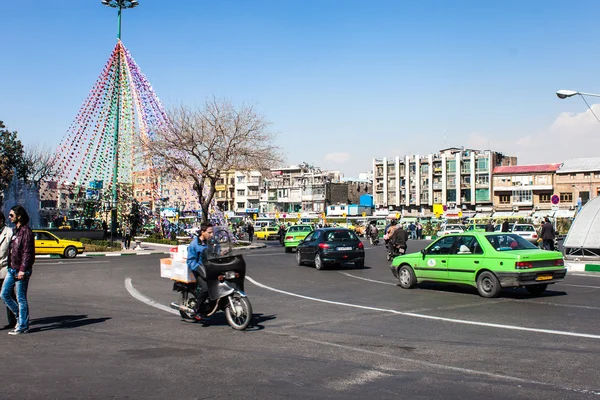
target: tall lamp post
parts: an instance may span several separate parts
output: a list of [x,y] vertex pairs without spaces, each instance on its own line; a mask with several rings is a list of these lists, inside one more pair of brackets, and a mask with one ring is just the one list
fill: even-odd
[[[113,204],[118,204],[118,167],[119,163],[118,156],[119,130],[121,106],[122,87],[121,82],[121,53],[118,58],[117,66],[116,83],[117,96],[116,111],[113,138],[113,159],[114,163],[113,167],[112,186],[112,198]],[[123,9],[133,8],[139,5],[138,0],[100,0],[103,5],[118,9],[118,24],[117,41],[120,42],[121,38],[121,17]],[[116,231],[116,212],[111,210],[111,244],[113,232]]]

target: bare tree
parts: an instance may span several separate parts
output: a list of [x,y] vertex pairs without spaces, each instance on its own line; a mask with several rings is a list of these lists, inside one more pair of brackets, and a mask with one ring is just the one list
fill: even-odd
[[269,123],[251,106],[243,105],[237,110],[230,101],[213,98],[201,109],[193,110],[182,106],[169,112],[169,125],[156,132],[153,138],[145,143],[148,154],[148,159],[159,160],[162,169],[180,178],[194,180],[193,188],[197,195],[202,209],[202,221],[207,222],[210,204],[214,196],[216,184],[222,172],[233,170],[267,170],[281,161],[279,147],[274,144],[275,135],[267,130]]
[[48,148],[37,145],[26,146],[23,155],[23,159],[27,169],[27,173],[26,180],[35,185],[39,190],[41,182],[54,176],[56,171],[55,168],[55,157],[53,152]]

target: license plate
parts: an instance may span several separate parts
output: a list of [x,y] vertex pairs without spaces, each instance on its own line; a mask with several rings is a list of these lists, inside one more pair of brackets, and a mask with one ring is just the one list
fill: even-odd
[[553,275],[541,275],[536,278],[537,281],[550,280],[553,278]]
[[337,250],[340,251],[349,251],[353,249],[352,247],[338,247]]

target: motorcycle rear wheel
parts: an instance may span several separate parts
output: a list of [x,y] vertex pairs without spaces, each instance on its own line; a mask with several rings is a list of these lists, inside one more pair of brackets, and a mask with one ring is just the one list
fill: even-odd
[[230,304],[224,310],[227,321],[232,328],[236,330],[245,330],[249,325],[251,321],[252,317],[252,307],[249,301],[246,297],[242,297],[238,295],[233,295],[231,299],[236,310],[232,310]]
[[[189,303],[188,299],[190,294],[189,292],[182,292],[184,291],[180,292],[179,301],[179,305],[184,305],[188,307],[189,307]],[[196,316],[180,310],[180,312],[179,310],[180,315],[185,322],[196,322],[197,320]]]

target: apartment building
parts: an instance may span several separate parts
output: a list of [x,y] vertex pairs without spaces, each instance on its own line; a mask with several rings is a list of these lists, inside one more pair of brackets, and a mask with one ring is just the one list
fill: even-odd
[[593,198],[600,195],[600,158],[578,158],[567,160],[563,162],[556,172],[555,193],[559,195],[560,201],[559,205],[561,209],[569,209],[573,210],[586,203]]
[[516,158],[488,150],[479,150],[460,148],[448,148],[427,156],[413,155],[391,158],[373,159],[373,194],[375,207],[398,211],[402,211],[404,215],[431,215],[435,204],[442,204],[449,213],[462,211],[466,214],[470,212],[474,214],[478,210],[492,210],[492,171],[495,166],[516,164]]
[[263,177],[260,171],[235,171],[234,199],[234,211],[238,214],[251,214],[258,213],[260,210],[261,188],[263,184]]
[[303,163],[297,166],[293,165],[288,167],[272,169],[270,178],[265,180],[261,202],[261,212],[315,212],[320,213],[325,212],[328,201],[327,194],[331,183],[339,183],[342,174],[338,171],[324,171],[317,167]]
[[551,214],[552,210],[551,198],[554,192],[555,175],[561,164],[541,164],[539,165],[509,166],[495,167],[493,171],[494,217],[509,216],[525,217],[534,216],[540,217]]
[[235,171],[228,171],[220,174],[220,177],[217,181],[215,188],[215,198],[217,206],[223,211],[227,212],[235,210],[235,183],[236,179]]

